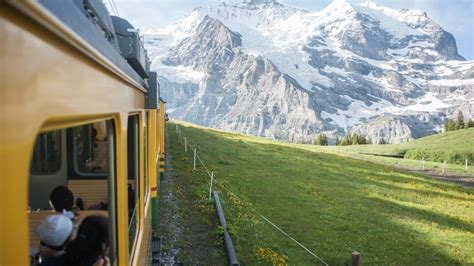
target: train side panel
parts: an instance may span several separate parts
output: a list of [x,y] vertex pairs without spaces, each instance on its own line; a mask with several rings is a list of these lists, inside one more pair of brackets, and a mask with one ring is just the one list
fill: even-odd
[[[0,10],[0,34],[7,37],[2,40],[0,47],[0,56],[2,64],[1,74],[0,151],[1,171],[0,184],[0,208],[2,212],[0,220],[0,264],[29,264],[28,217],[26,210],[28,203],[28,183],[30,162],[34,144],[38,133],[106,119],[113,119],[116,131],[117,225],[122,230],[118,230],[118,263],[128,262],[128,231],[123,229],[128,227],[126,207],[127,203],[127,121],[130,112],[136,111],[143,112],[144,104],[144,92],[135,88],[130,84],[45,29],[20,12],[2,3]],[[153,191],[156,198],[156,168],[157,145],[156,140],[156,122],[146,126],[149,142],[139,145],[143,148],[146,144],[148,148],[148,176],[150,193],[146,193],[141,190],[140,233],[135,264],[142,260],[142,254],[150,241]],[[141,162],[141,170],[146,166]],[[143,181],[143,170],[140,179]]]

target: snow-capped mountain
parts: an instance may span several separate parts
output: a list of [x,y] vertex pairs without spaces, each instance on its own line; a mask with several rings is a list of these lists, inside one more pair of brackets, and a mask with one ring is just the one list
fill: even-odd
[[460,109],[466,117],[474,117],[474,61],[466,61],[458,53],[454,37],[422,12],[415,10],[394,10],[369,2],[354,6],[344,0],[336,0],[318,13],[287,6],[271,0],[248,0],[241,3],[224,3],[206,8],[198,8],[182,19],[166,27],[145,32],[147,48],[151,54],[152,66],[159,74],[163,97],[169,102],[171,116],[207,126],[262,136],[303,142],[322,132],[334,136],[356,131],[370,135],[375,142],[382,137],[391,142],[398,142],[422,136],[440,130],[445,118],[453,116]]

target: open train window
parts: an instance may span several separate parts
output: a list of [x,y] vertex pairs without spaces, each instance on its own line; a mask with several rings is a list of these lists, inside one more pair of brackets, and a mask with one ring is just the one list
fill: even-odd
[[139,115],[133,115],[128,117],[127,141],[128,155],[128,202],[129,224],[129,252],[131,252],[133,248],[133,244],[137,235],[136,233],[138,229],[139,223],[139,213],[138,215],[139,207],[139,191],[140,187],[139,182],[140,171],[139,140]]

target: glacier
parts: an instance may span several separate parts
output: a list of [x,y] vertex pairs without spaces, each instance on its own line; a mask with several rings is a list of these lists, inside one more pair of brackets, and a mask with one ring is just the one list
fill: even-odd
[[152,59],[152,68],[158,72],[163,96],[169,103],[172,117],[207,126],[249,134],[298,142],[309,142],[322,132],[333,138],[352,132],[359,132],[370,136],[375,143],[380,137],[393,144],[440,131],[446,118],[452,117],[461,110],[465,117],[474,117],[474,61],[467,61],[458,53],[454,37],[420,10],[395,10],[370,2],[354,5],[344,0],[335,0],[321,11],[315,12],[289,6],[270,0],[252,0],[238,3],[224,3],[195,9],[185,17],[170,25],[145,31],[145,43]]

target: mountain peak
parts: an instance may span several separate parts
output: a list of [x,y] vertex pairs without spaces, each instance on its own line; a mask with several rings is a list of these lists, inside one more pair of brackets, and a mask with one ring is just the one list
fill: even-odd
[[351,3],[350,3],[346,0],[332,0],[332,2],[325,8],[332,7],[330,8],[343,9],[353,9],[353,7]]
[[204,7],[148,41],[153,55],[153,68],[164,77],[163,94],[169,101],[172,115],[177,118],[212,127],[292,141],[312,140],[318,134],[322,133],[335,137],[351,132],[359,132],[375,139],[384,138],[392,143],[429,133],[442,127],[446,117],[451,118],[459,111],[474,117],[473,82],[474,61],[463,62],[458,54],[454,37],[442,29],[423,12],[415,10],[398,10],[367,2],[360,5],[353,0],[334,0],[322,11],[311,12],[269,0],[227,0],[220,4]]
[[323,14],[327,14],[331,16],[331,17],[349,13],[355,11],[354,7],[346,0],[334,0],[320,12]]

